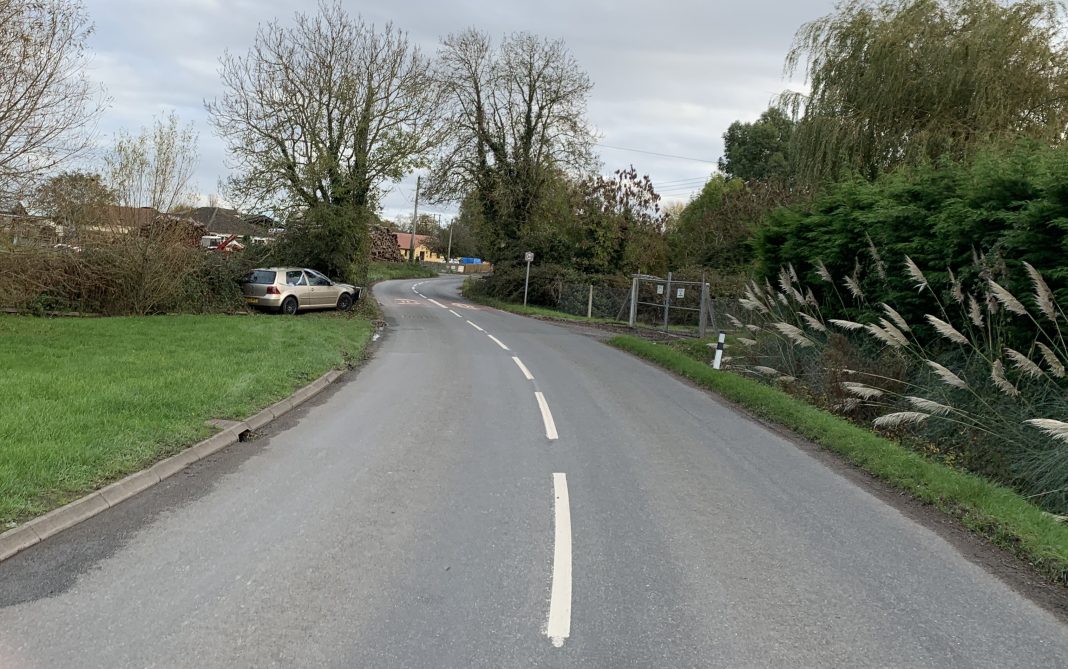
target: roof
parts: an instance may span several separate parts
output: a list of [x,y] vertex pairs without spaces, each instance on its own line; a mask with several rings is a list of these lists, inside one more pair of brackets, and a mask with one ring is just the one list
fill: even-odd
[[[393,232],[393,234],[397,240],[398,247],[402,249],[407,249],[411,248],[411,233]],[[427,235],[415,235],[415,246],[426,246],[431,237]]]
[[235,210],[217,207],[200,207],[181,214],[203,224],[209,233],[243,236],[258,237],[268,236],[268,229],[273,223],[271,218],[260,215],[245,215]]

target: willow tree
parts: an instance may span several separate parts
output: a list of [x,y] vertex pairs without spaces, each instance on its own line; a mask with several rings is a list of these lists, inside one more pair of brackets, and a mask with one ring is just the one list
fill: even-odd
[[378,28],[347,12],[337,1],[320,3],[317,13],[298,13],[291,23],[274,21],[261,25],[248,55],[225,54],[221,60],[222,98],[207,104],[215,129],[226,140],[235,172],[228,183],[228,194],[238,202],[271,203],[284,215],[288,214],[287,234],[297,255],[334,275],[358,280],[365,271],[368,252],[368,227],[385,183],[397,180],[421,162],[436,142],[435,122],[438,104],[428,58],[400,31],[388,24]]
[[477,195],[483,219],[481,240],[483,252],[493,261],[519,260],[524,236],[543,210],[544,198],[564,171],[581,171],[591,165],[592,132],[585,119],[587,96],[593,85],[563,43],[526,33],[513,34],[495,46],[487,35],[473,29],[444,38],[436,75],[447,96],[446,128],[449,140],[432,173],[429,194],[436,199],[459,201],[471,192]]
[[787,91],[780,101],[801,119],[795,134],[796,157],[804,175],[816,181],[855,171],[871,178],[897,164],[921,162],[942,156],[964,157],[982,144],[1024,137],[1050,143],[1062,142],[1068,122],[1068,51],[1065,46],[1058,3],[1047,0],[1024,0],[1005,6],[994,0],[926,0],[884,1],[848,0],[832,14],[802,26],[786,61],[786,73],[793,75],[803,63],[809,94]]

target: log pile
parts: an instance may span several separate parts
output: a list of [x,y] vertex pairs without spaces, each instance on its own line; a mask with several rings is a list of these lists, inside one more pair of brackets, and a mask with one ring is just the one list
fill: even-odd
[[381,226],[373,225],[370,229],[370,257],[372,261],[400,262],[404,261],[403,257],[400,252],[395,236],[388,228]]

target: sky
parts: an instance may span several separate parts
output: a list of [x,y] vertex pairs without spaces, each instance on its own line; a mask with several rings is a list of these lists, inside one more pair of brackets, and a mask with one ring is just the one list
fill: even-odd
[[[754,121],[783,89],[803,87],[804,81],[784,79],[783,61],[799,26],[833,11],[834,0],[669,0],[638,2],[627,0],[448,1],[422,0],[344,0],[345,9],[379,26],[391,21],[427,53],[434,53],[441,37],[473,26],[496,37],[520,31],[563,40],[594,85],[588,101],[588,120],[596,133],[603,174],[632,165],[642,174],[648,174],[666,202],[688,200],[711,174],[723,151],[722,135],[733,120]],[[209,125],[203,102],[221,96],[217,61],[226,50],[243,55],[253,43],[258,24],[277,18],[287,23],[297,11],[314,11],[315,3],[280,0],[83,0],[95,27],[89,76],[104,86],[112,104],[98,126],[104,144],[120,129],[134,131],[151,123],[155,115],[172,110],[199,130],[201,162],[195,178],[196,190],[204,196],[219,192],[218,182],[228,174],[226,148]],[[394,185],[382,200],[383,213],[386,218],[412,215],[415,174]],[[446,221],[455,211],[455,206],[419,207],[421,212],[440,213]]]

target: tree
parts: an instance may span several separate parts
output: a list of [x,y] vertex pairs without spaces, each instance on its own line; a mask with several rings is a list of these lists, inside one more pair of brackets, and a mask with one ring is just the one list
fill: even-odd
[[495,47],[488,36],[473,29],[443,39],[437,76],[447,95],[447,147],[433,167],[428,195],[437,201],[458,200],[472,193],[478,198],[482,219],[479,234],[482,251],[492,262],[518,261],[524,249],[538,239],[544,244],[550,243],[543,233],[544,222],[536,220],[537,212],[546,205],[541,201],[561,171],[587,169],[591,164],[592,133],[585,120],[586,100],[592,84],[561,41],[551,41],[526,33],[512,34]]
[[477,198],[470,197],[465,199],[461,204],[459,213],[448,225],[441,227],[430,241],[430,249],[442,255],[451,254],[451,258],[466,257],[481,257],[476,231],[480,223]]
[[13,196],[88,147],[92,138],[83,130],[103,111],[103,100],[98,90],[85,76],[86,42],[93,29],[81,3],[75,0],[0,0],[0,195]]
[[793,74],[803,61],[811,93],[786,92],[781,101],[799,118],[796,146],[800,169],[807,178],[816,181],[855,171],[870,179],[900,163],[918,164],[939,156],[965,157],[985,143],[1025,137],[1052,144],[1062,142],[1068,122],[1068,48],[1062,38],[1064,25],[1054,0],[1023,0],[1008,5],[992,0],[907,0],[903,2],[848,0],[832,14],[802,26],[786,61],[786,72]]
[[779,109],[772,107],[765,111],[757,121],[751,123],[733,122],[724,135],[724,155],[719,162],[719,169],[729,177],[738,178],[744,181],[761,180],[772,178],[785,179],[790,177],[793,168],[792,149],[792,139],[795,123]]
[[114,145],[104,158],[105,180],[116,196],[117,204],[128,207],[151,207],[161,212],[171,212],[179,208],[191,206],[195,197],[191,190],[191,181],[199,163],[198,134],[191,123],[183,127],[174,111],[156,120],[151,128],[142,128],[136,136],[121,130]]
[[[322,2],[316,14],[297,13],[291,25],[273,21],[259,27],[252,49],[244,56],[223,55],[220,67],[224,96],[206,105],[216,131],[227,143],[237,173],[228,182],[231,199],[272,203],[281,211],[333,209],[333,213],[298,217],[299,225],[286,233],[313,235],[326,246],[321,252],[310,250],[305,262],[322,263],[322,269],[336,275],[358,280],[365,273],[368,253],[367,228],[385,182],[396,180],[421,163],[438,140],[436,121],[439,100],[430,71],[430,63],[402,32],[388,24],[380,30],[347,13],[338,2]],[[343,233],[329,234],[306,227],[318,220],[326,220]],[[335,245],[348,244],[337,253]]]
[[573,262],[582,271],[594,274],[607,274],[662,271],[666,268],[667,252],[663,239],[664,219],[659,205],[660,197],[655,191],[648,176],[639,177],[637,171],[632,167],[618,170],[610,177],[597,176],[585,179],[578,186],[579,193],[575,208],[575,223],[579,232]]
[[31,207],[38,213],[76,233],[79,226],[84,225],[94,226],[104,223],[106,208],[117,203],[116,193],[106,185],[101,175],[87,172],[65,172],[48,179],[36,189],[31,200]]

